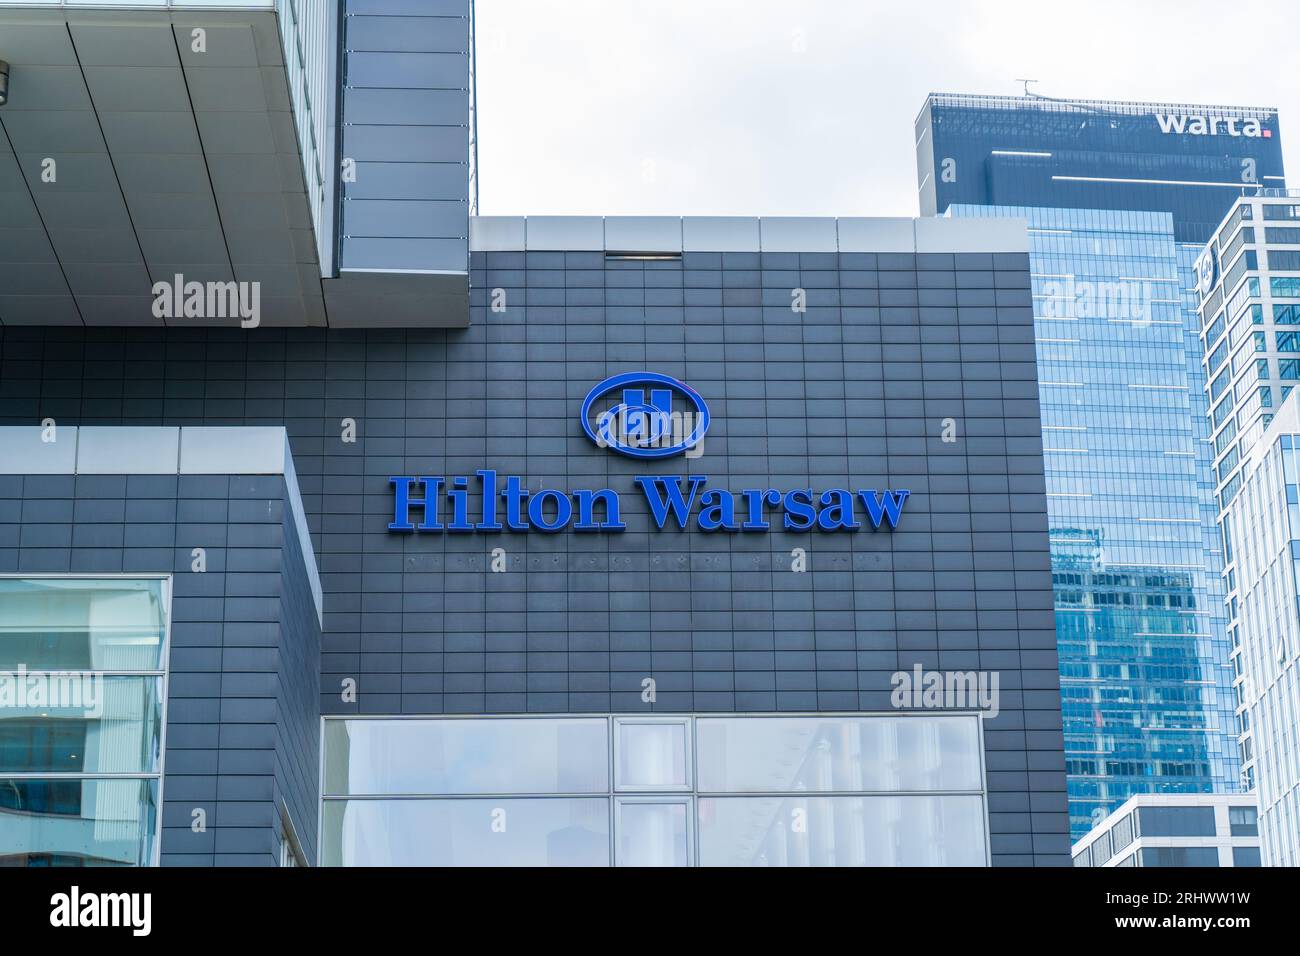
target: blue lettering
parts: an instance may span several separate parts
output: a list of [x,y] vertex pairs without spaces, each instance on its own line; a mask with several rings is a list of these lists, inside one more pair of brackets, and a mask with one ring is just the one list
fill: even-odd
[[[395,476],[389,479],[390,485],[394,485],[394,521],[388,525],[389,530],[406,532],[423,531],[439,531],[444,530],[438,520],[438,493],[443,482],[442,478]],[[418,527],[410,522],[410,510],[413,506],[419,508],[423,515]],[[425,497],[413,498],[410,490],[417,481],[425,486]],[[431,496],[434,503],[432,517],[429,513],[428,501]]]
[[[625,530],[627,526],[620,521],[620,503],[618,495],[610,489],[603,489],[598,491],[579,490],[574,493],[578,501],[579,509],[579,521],[574,527],[576,531]],[[594,506],[596,501],[603,501],[606,517],[605,522],[597,523],[594,518]]]
[[827,531],[846,530],[856,530],[861,526],[854,518],[854,499],[851,492],[841,489],[833,489],[822,494],[820,498],[822,509],[819,513],[817,521],[820,528]]
[[[572,517],[572,502],[566,494],[552,489],[538,491],[528,502],[528,515],[533,525],[544,532],[553,533],[561,530],[568,525]],[[549,499],[555,502],[555,518],[549,522],[546,517],[546,503]]]
[[479,531],[502,531],[502,526],[497,520],[496,502],[497,474],[494,470],[478,470],[477,474],[482,483],[482,504],[483,508],[482,521],[476,526]]
[[735,499],[729,491],[719,490],[710,490],[703,493],[700,500],[701,510],[698,520],[698,525],[702,531],[711,532],[723,529],[733,531],[739,530],[735,520]]
[[779,506],[782,499],[780,492],[770,489],[766,491],[755,489],[750,489],[742,492],[747,504],[748,517],[743,526],[744,531],[760,531],[770,529],[770,524],[766,519],[764,509],[765,503],[774,507]]
[[808,531],[816,525],[817,519],[816,509],[813,505],[813,492],[810,488],[788,492],[784,498],[784,509],[786,513],[783,520],[784,527],[789,530],[796,531]]
[[879,492],[875,490],[859,491],[859,496],[865,505],[873,528],[879,529],[883,520],[887,520],[890,528],[896,528],[906,501],[910,495],[910,491],[904,490]]
[[522,503],[528,496],[528,491],[521,488],[521,479],[517,476],[508,476],[506,482],[506,488],[501,491],[501,495],[506,501],[506,524],[512,530],[522,531],[528,529],[528,523],[521,518],[521,511]]
[[456,477],[452,479],[452,486],[447,493],[452,502],[453,508],[453,518],[446,530],[452,532],[472,532],[476,528],[468,521],[468,477]]
[[[861,490],[831,489],[819,494],[812,489],[796,489],[786,493],[771,489],[747,489],[738,496],[729,490],[707,488],[708,476],[635,476],[634,480],[644,494],[654,525],[661,530],[669,526],[686,531],[698,503],[697,528],[704,532],[770,531],[769,509],[783,509],[782,527],[791,531],[855,531],[868,523],[872,529],[897,528],[910,493],[906,490]],[[504,527],[514,531],[538,530],[552,534],[571,526],[578,532],[623,531],[620,494],[609,488],[568,492],[551,489],[530,493],[520,476],[504,476],[504,488],[496,470],[482,469],[475,473],[481,482],[482,506],[477,523],[470,521],[469,477],[391,476],[388,481],[394,490],[394,514],[388,530],[398,532],[494,532],[503,530],[498,511],[498,496],[505,501]],[[452,514],[449,525],[440,522],[441,491],[445,488]],[[855,508],[859,502],[866,508],[868,522],[859,522]],[[744,512],[738,519],[737,504]]]
[[[680,529],[685,529],[698,488],[708,481],[706,477],[692,476],[688,479],[678,476],[667,478],[639,476],[633,479],[642,489],[657,527],[663,530],[670,507]],[[690,481],[690,495],[683,500],[681,484],[685,479]]]

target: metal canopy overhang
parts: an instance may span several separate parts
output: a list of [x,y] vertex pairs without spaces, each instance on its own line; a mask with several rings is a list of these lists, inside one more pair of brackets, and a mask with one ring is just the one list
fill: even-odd
[[[468,276],[367,275],[361,282],[327,278],[329,308],[322,283],[276,14],[270,10],[123,10],[0,8],[0,57],[11,64],[9,103],[0,109],[0,325],[234,325],[240,318],[155,317],[152,289],[156,282],[258,282],[262,326],[386,326],[462,327],[468,324]],[[205,52],[193,50],[194,29],[204,29]]]

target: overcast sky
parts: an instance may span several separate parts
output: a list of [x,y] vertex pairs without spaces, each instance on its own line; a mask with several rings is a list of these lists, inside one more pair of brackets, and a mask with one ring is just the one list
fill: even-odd
[[480,191],[482,214],[917,215],[913,122],[927,92],[1015,94],[1023,89],[1016,77],[1035,77],[1045,95],[1278,107],[1289,174],[1300,177],[1300,82],[1294,69],[1300,18],[1297,0],[1260,0],[1237,8],[1217,0],[723,0],[477,0]]

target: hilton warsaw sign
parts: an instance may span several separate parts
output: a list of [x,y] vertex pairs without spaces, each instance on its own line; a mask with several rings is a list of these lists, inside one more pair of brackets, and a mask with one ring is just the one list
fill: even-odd
[[[566,492],[553,489],[529,490],[521,476],[501,476],[494,470],[483,469],[470,476],[395,476],[388,479],[394,490],[394,515],[389,531],[410,533],[541,532],[623,532],[629,527],[621,518],[621,494],[610,488]],[[747,489],[738,493],[711,487],[705,475],[640,475],[632,478],[657,529],[694,527],[703,532],[767,532],[778,519],[782,528],[796,532],[896,528],[911,492],[904,490],[879,490]],[[683,382],[654,372],[616,374],[590,390],[581,407],[581,428],[596,446],[626,457],[648,461],[701,455],[711,416],[701,395]],[[470,485],[474,486],[478,507],[470,514]]]

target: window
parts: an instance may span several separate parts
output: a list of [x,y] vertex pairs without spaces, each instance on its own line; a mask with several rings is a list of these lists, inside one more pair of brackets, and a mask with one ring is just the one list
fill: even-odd
[[683,799],[620,798],[617,802],[616,830],[617,834],[616,865],[623,866],[663,867],[684,867],[689,865],[690,848],[693,841],[689,832],[689,800]]
[[1094,863],[1097,866],[1103,866],[1112,856],[1112,833],[1108,830],[1101,833],[1095,841],[1092,848]]
[[1234,867],[1262,867],[1260,847],[1233,847],[1232,851]]
[[1113,829],[1113,838],[1114,852],[1120,852],[1132,842],[1134,834],[1134,822],[1133,813],[1126,815],[1117,822]]
[[1270,269],[1277,271],[1300,271],[1300,251],[1272,249],[1268,251],[1268,264]]
[[1256,807],[1240,806],[1229,807],[1229,814],[1230,832],[1232,836],[1258,836],[1258,815]]
[[1215,836],[1214,807],[1141,807],[1137,809],[1138,835],[1142,837],[1208,836]]
[[1225,319],[1224,314],[1220,313],[1208,330],[1205,337],[1205,345],[1207,349],[1213,346],[1223,333],[1225,326]]
[[1141,867],[1219,867],[1217,847],[1156,847],[1140,849]]
[[1267,204],[1263,207],[1263,219],[1267,221],[1291,221],[1300,220],[1300,205]]
[[321,857],[324,865],[719,866],[986,866],[987,840],[979,717],[927,714],[838,716],[656,716],[391,719],[327,718],[325,724]]
[[1273,305],[1273,319],[1275,324],[1284,325],[1300,325],[1300,305],[1296,304],[1289,304],[1285,305]]
[[618,717],[615,722],[616,728],[615,748],[616,790],[684,790],[690,787],[690,759],[687,722],[683,719],[667,721]]
[[0,681],[9,682],[14,671],[26,671],[14,706],[0,711],[0,829],[4,837],[0,865],[137,866],[157,864],[166,650],[170,583],[165,579],[32,577],[0,579]]

